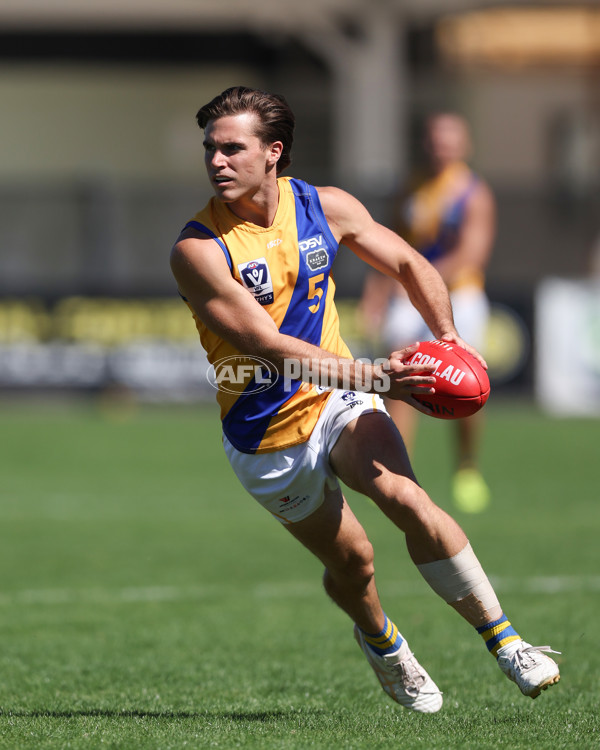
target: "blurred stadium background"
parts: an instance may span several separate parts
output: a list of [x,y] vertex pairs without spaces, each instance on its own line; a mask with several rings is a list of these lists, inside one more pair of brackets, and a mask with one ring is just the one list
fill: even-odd
[[[441,107],[457,109],[469,119],[474,133],[474,165],[492,185],[499,203],[499,232],[489,272],[488,291],[496,309],[486,351],[497,391],[537,400],[556,414],[600,414],[600,8],[600,2],[501,2],[466,0],[305,0],[301,2],[227,0],[102,0],[2,0],[0,7],[0,193],[0,390],[3,395],[94,393],[123,389],[145,400],[183,401],[212,395],[204,377],[206,366],[189,314],[178,299],[168,266],[168,252],[181,226],[211,195],[202,166],[201,136],[193,118],[198,107],[228,85],[243,84],[284,93],[299,121],[291,173],[316,184],[336,184],[357,194],[381,221],[389,220],[390,196],[415,159],[418,125],[427,112]],[[348,252],[341,252],[335,268],[345,331],[357,355],[370,353],[353,322],[354,299],[360,294],[365,268]]]

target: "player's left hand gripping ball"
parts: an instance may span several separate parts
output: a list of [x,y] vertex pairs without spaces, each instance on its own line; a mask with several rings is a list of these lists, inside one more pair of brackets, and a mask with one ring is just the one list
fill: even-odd
[[434,394],[412,395],[424,407],[431,416],[442,419],[457,419],[470,416],[480,410],[488,399],[490,392],[490,382],[486,371],[475,357],[461,347],[441,340],[421,342],[417,351],[405,360],[405,364],[437,364],[433,374],[436,378]]

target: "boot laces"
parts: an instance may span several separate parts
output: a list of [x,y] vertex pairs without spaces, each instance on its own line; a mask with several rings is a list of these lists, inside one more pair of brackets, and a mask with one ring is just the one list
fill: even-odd
[[528,646],[516,651],[513,658],[515,664],[523,670],[527,670],[533,668],[537,664],[535,656],[536,652],[542,652],[560,654],[561,652],[553,650],[550,646],[546,645],[542,646]]
[[405,659],[398,663],[390,666],[400,679],[404,688],[406,693],[412,697],[417,697],[426,680],[411,652]]

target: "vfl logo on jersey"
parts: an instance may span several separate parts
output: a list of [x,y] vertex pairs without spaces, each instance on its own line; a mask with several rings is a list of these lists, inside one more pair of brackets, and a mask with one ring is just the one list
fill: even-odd
[[311,272],[315,272],[320,269],[325,268],[329,265],[329,257],[325,240],[322,234],[299,241],[299,247],[308,267]]
[[268,305],[274,302],[274,297],[273,286],[268,265],[264,257],[238,265],[238,270],[244,284],[252,293],[257,301],[262,305]]

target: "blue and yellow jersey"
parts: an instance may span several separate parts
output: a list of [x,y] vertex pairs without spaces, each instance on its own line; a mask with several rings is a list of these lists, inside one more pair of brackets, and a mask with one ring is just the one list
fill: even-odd
[[[402,206],[401,233],[408,242],[433,263],[452,251],[456,244],[464,218],[468,200],[479,181],[477,177],[465,163],[460,162],[448,166],[439,174],[421,179],[414,184],[410,194]],[[461,278],[453,287],[467,283],[483,287],[483,274],[473,269],[468,269],[468,278]]]
[[[293,178],[279,177],[279,207],[272,225],[266,228],[239,219],[221,202],[215,198],[186,225],[213,237],[222,249],[233,277],[252,293],[274,320],[280,332],[313,344],[342,357],[352,357],[340,335],[338,315],[333,301],[335,289],[331,269],[338,247],[325,218],[316,189],[304,182]],[[217,391],[224,434],[238,450],[248,453],[276,451],[308,440],[330,393],[298,381],[278,377],[272,385],[256,366],[256,358],[242,356],[235,348],[211,331],[194,315],[200,338],[210,363],[217,368],[231,363],[230,371],[236,375],[223,381]]]

